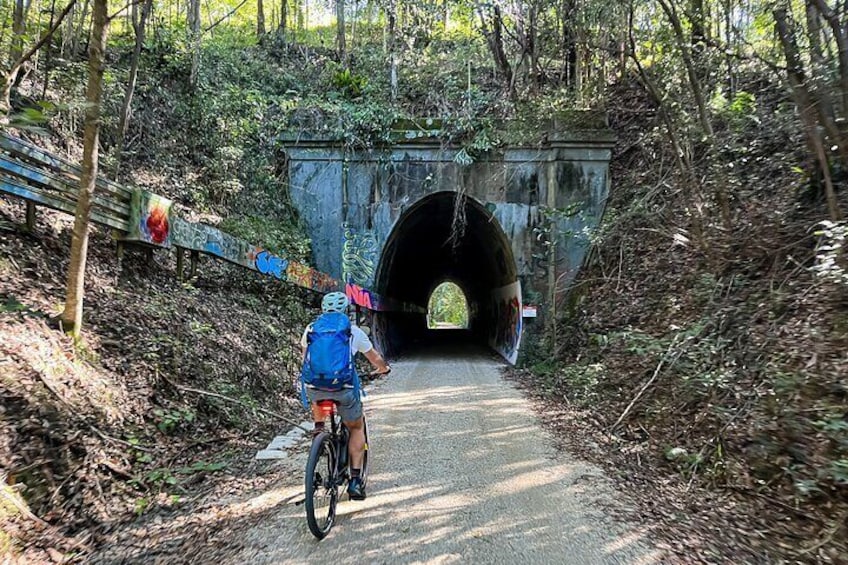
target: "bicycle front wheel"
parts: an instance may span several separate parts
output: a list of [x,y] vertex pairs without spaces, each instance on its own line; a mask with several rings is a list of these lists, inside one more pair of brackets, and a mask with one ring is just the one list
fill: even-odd
[[316,538],[323,539],[330,531],[334,523],[339,486],[336,475],[336,454],[329,434],[325,432],[314,438],[306,468],[305,487],[305,505],[309,529]]

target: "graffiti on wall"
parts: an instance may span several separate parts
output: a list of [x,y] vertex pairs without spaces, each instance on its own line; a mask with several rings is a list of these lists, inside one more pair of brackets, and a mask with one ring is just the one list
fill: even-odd
[[366,309],[379,312],[385,312],[389,311],[398,312],[426,314],[427,309],[410,303],[404,302],[387,297],[353,283],[347,283],[345,286],[345,293],[351,303]]
[[490,329],[489,344],[504,357],[511,365],[516,363],[522,330],[521,288],[519,281],[493,291],[491,296],[493,312],[493,318],[498,322]]
[[286,272],[288,281],[299,286],[321,292],[331,292],[339,289],[339,282],[328,275],[298,262],[289,261]]
[[363,308],[376,311],[382,310],[384,306],[381,299],[377,294],[349,281],[345,286],[345,293],[351,302]]
[[344,231],[344,238],[342,252],[342,278],[344,282],[360,285],[368,285],[372,283],[378,256],[378,245],[376,237],[373,231],[363,231],[359,232],[345,224]]
[[286,259],[275,255],[266,250],[256,248],[252,255],[254,268],[261,273],[272,276],[278,279],[287,280],[287,269],[290,262]]
[[171,215],[172,201],[152,193],[142,190],[135,190],[132,195],[129,227],[128,240],[142,242],[163,247],[170,247],[172,242]]

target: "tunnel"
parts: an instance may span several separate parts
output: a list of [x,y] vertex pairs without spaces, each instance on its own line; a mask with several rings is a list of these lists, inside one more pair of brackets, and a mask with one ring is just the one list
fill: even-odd
[[[409,312],[394,311],[377,313],[375,323],[378,338],[386,350],[395,355],[438,340],[462,340],[492,347],[511,362],[515,363],[521,330],[521,299],[516,265],[509,241],[493,214],[471,197],[458,198],[455,192],[438,192],[422,199],[404,212],[395,225],[384,248],[375,277],[376,292],[392,299],[417,306],[421,311]],[[468,304],[468,329],[446,332],[428,329],[426,311],[430,296],[436,287],[446,281],[454,282],[462,289]],[[456,205],[461,207],[459,217],[464,217],[464,228],[452,237]]]

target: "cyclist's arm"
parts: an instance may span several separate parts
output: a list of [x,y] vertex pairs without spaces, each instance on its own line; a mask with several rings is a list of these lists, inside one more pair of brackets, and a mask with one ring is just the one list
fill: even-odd
[[387,374],[391,369],[385,360],[375,348],[372,348],[363,354],[373,366],[378,374]]

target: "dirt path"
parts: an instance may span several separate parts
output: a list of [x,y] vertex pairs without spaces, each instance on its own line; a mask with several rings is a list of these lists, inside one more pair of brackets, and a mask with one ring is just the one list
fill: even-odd
[[[228,563],[446,563],[459,562],[492,563],[659,563],[663,557],[644,540],[644,531],[615,524],[608,517],[615,505],[615,497],[598,469],[562,455],[556,457],[526,402],[516,390],[501,379],[498,362],[484,355],[455,354],[447,356],[441,350],[438,355],[425,355],[395,364],[395,373],[373,390],[366,404],[372,438],[373,465],[366,502],[342,502],[334,531],[319,544],[306,528],[303,508],[290,503],[301,493],[301,474],[294,476],[291,486],[266,495],[259,507],[274,503],[276,510],[238,537],[241,553],[224,561]],[[303,453],[289,464],[302,468]]]

